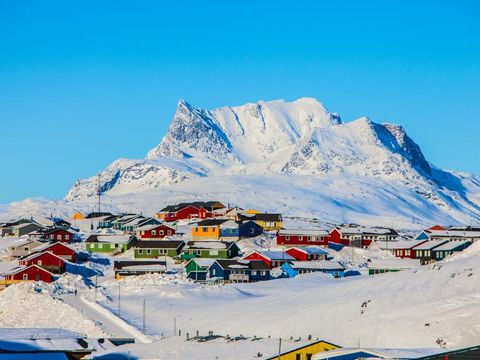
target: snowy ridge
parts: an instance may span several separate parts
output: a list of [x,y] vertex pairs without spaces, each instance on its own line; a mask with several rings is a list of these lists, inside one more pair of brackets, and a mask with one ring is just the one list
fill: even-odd
[[[451,223],[470,223],[480,219],[480,177],[441,170],[428,163],[419,147],[406,133],[402,126],[376,123],[365,117],[344,124],[337,113],[331,113],[316,99],[302,98],[291,102],[281,100],[267,101],[211,110],[195,108],[184,101],[179,102],[167,134],[142,160],[119,159],[100,173],[101,190],[108,204],[127,210],[150,210],[152,200],[159,200],[153,207],[158,208],[168,202],[212,197],[236,203],[241,206],[260,206],[253,200],[263,197],[262,210],[300,211],[302,215],[316,216],[325,220],[327,208],[329,220],[351,221],[365,215],[381,216],[379,208],[392,222],[396,212],[401,223],[429,223],[436,220]],[[66,196],[63,205],[79,207],[93,203],[97,190],[98,176],[76,182]],[[300,204],[309,203],[311,198],[321,201],[306,208]],[[19,210],[23,207],[17,203],[14,209]],[[262,193],[268,193],[271,197],[266,199]]]

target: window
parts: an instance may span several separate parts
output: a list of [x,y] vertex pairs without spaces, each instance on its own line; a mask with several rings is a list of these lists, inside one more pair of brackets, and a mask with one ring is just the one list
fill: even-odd
[[140,254],[143,254],[143,249],[138,249],[138,253]]
[[215,256],[217,256],[219,254],[218,250],[210,250],[210,255]]
[[54,234],[50,234],[49,237],[51,240],[54,240]]
[[60,234],[57,235],[57,240],[62,240],[62,235]]
[[303,241],[303,236],[299,236],[299,241]]
[[43,262],[42,264],[42,260],[38,260],[37,263],[37,265],[42,266]]
[[301,360],[301,354],[296,354],[296,358],[294,359],[298,360]]
[[102,249],[103,248],[103,244],[101,243],[99,243],[98,246],[99,249]]
[[151,235],[156,235],[156,230],[152,230],[151,233]]
[[251,275],[256,276],[257,275],[257,271],[253,270],[251,273]]
[[159,235],[164,235],[164,230],[159,230]]
[[28,247],[24,247],[24,251],[29,251],[29,248]]
[[68,234],[64,236],[65,240],[69,240],[70,238],[70,236]]
[[171,229],[170,231],[169,229],[167,232],[167,235],[171,235],[172,233]]
[[28,280],[28,274],[23,274],[23,280]]
[[150,255],[151,253],[151,249],[147,249],[146,252],[146,253]]
[[203,227],[202,230],[202,232],[207,232],[208,228],[207,230],[207,227]]
[[216,274],[216,269],[212,269],[212,276],[215,276]]

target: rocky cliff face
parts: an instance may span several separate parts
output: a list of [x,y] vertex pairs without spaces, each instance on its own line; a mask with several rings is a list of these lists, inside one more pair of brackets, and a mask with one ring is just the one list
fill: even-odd
[[[424,156],[420,148],[406,133],[402,126],[376,123],[365,117],[344,124],[337,113],[331,113],[317,100],[310,98],[302,98],[292,102],[280,100],[207,110],[195,108],[184,101],[180,101],[166,136],[142,160],[117,160],[100,174],[100,191],[111,196],[130,194],[162,188],[200,178],[240,175],[284,176],[295,175],[295,182],[300,181],[298,176],[331,177],[333,182],[340,177],[364,179],[375,178],[390,184],[399,184],[437,205],[446,208],[457,207],[458,200],[477,210],[479,204],[468,196],[475,181],[468,181],[469,190],[464,187],[465,179],[457,174],[433,169]],[[66,200],[86,199],[96,194],[98,176],[79,181],[67,194]]]

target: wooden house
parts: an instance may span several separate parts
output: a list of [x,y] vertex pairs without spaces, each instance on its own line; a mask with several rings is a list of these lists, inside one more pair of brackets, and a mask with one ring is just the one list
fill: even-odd
[[138,236],[142,239],[162,239],[167,236],[172,236],[176,234],[176,229],[165,224],[157,223],[158,224],[144,225],[137,227],[136,231]]
[[[340,348],[340,346],[321,340],[317,340],[315,341],[309,341],[308,343],[294,346],[293,348],[289,347],[283,351],[281,349],[281,345],[279,352],[281,353],[276,352],[276,354],[268,357],[264,360],[312,360],[314,355],[317,354],[327,352]],[[346,360],[352,360],[355,358],[343,359]]]
[[11,260],[26,256],[32,253],[34,249],[35,248],[43,244],[39,242],[34,240],[26,240],[19,243],[11,245],[8,249],[8,252],[10,260]]
[[414,259],[415,255],[414,248],[419,245],[425,242],[426,240],[421,241],[415,240],[407,240],[391,241],[377,240],[371,243],[370,248],[378,248],[378,249],[390,252],[398,258]]
[[454,241],[450,241],[432,249],[432,256],[435,260],[439,261],[452,254],[455,252],[460,252],[469,247],[473,242],[466,240],[456,240]]
[[141,217],[136,218],[123,224],[122,229],[124,232],[132,234],[138,231],[136,230],[141,227],[155,225],[161,225],[160,221],[154,218],[150,217],[145,217],[141,216]]
[[6,285],[12,284],[16,282],[25,281],[42,281],[48,283],[52,283],[55,279],[54,274],[36,265],[31,265],[29,266],[20,266],[9,271],[4,274],[4,281]]
[[48,251],[34,253],[23,258],[19,259],[19,265],[29,267],[27,266],[36,265],[50,272],[59,274],[65,272],[65,260],[58,256]]
[[367,261],[368,275],[374,275],[392,272],[397,272],[416,268],[420,266],[420,262],[418,259],[404,258],[386,258],[382,259],[370,259]]
[[38,253],[48,251],[56,255],[65,260],[72,262],[76,262],[76,253],[74,249],[65,244],[61,242],[55,242],[53,243],[45,243],[37,247],[32,250],[33,253]]
[[199,222],[192,227],[192,236],[193,240],[216,240],[220,239],[220,226],[225,223],[236,224],[234,221],[226,219],[208,219]]
[[308,246],[304,247],[295,247],[289,248],[285,251],[288,255],[292,256],[295,260],[300,261],[324,260],[327,260],[328,252],[319,246]]
[[119,216],[117,215],[106,215],[108,216],[104,216],[99,219],[98,218],[98,223],[97,228],[102,229],[108,229],[113,227],[113,222],[119,218]]
[[209,267],[216,261],[216,259],[210,258],[193,258],[189,260],[185,266],[186,276],[187,278],[195,281],[196,282],[205,282],[207,279],[207,275]]
[[326,230],[309,230],[301,229],[297,230],[289,229],[281,229],[277,231],[276,237],[277,245],[288,246],[312,246],[310,245],[326,246],[328,245],[329,237],[329,232]]
[[242,221],[246,221],[250,220],[254,221],[263,228],[264,231],[273,231],[280,230],[283,225],[283,220],[281,214],[275,213],[261,213],[247,214],[245,213],[240,216]]
[[240,255],[240,249],[235,242],[215,241],[189,241],[186,245],[182,250],[181,259],[185,260],[189,260],[196,257],[205,258],[209,258],[230,259],[236,257]]
[[55,227],[53,228],[49,228],[42,230],[40,230],[30,234],[30,237],[42,241],[71,243],[74,237],[75,233],[62,227]]
[[480,240],[480,229],[471,228],[467,227],[463,228],[459,227],[454,227],[444,230],[434,230],[430,229],[422,231],[418,236],[417,234],[416,240],[437,240],[460,241],[460,240],[474,242]]
[[194,219],[204,219],[213,217],[213,214],[215,210],[226,208],[223,204],[217,201],[212,201],[202,202],[198,201],[196,202],[188,202],[182,203],[175,205],[171,205],[167,206],[161,210],[156,214],[156,217],[164,221],[169,222],[181,220]]
[[85,220],[85,217],[80,211],[76,211],[72,214],[71,219],[74,220]]
[[157,273],[165,273],[167,270],[167,265],[166,261],[156,260],[122,260],[120,261],[114,261],[114,270],[115,278],[119,280],[127,276],[141,275]]
[[228,283],[244,283],[270,280],[270,270],[264,261],[258,261],[254,260],[250,261],[246,260],[218,259],[208,268],[207,277],[207,281],[218,280]]
[[415,259],[419,259],[422,265],[427,264],[436,260],[433,256],[433,250],[437,247],[446,243],[450,241],[448,240],[429,240],[415,247],[413,250],[415,254]]
[[351,225],[335,226],[330,232],[329,241],[347,246],[366,248],[370,246],[372,242],[378,240],[392,241],[398,238],[398,233],[393,229],[378,227],[365,227],[351,224]]
[[134,258],[152,258],[169,257],[174,258],[178,256],[185,245],[184,241],[170,240],[141,240],[136,243],[134,250]]
[[138,238],[133,235],[90,235],[86,241],[86,249],[88,252],[105,253],[121,253],[126,251],[132,247],[138,242]]
[[286,262],[295,260],[295,258],[283,251],[273,250],[271,251],[254,251],[249,254],[242,259],[247,260],[254,260],[263,261],[267,265],[269,269],[273,269],[282,265]]

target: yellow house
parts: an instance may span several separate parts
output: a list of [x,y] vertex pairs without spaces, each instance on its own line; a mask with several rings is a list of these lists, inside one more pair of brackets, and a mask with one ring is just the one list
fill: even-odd
[[79,211],[77,211],[72,215],[71,219],[76,220],[84,220],[85,218],[85,216]]
[[250,219],[254,220],[257,224],[263,227],[264,231],[272,231],[281,229],[283,225],[283,222],[281,214],[267,213],[258,213],[254,215]]
[[264,360],[311,360],[315,354],[340,348],[340,346],[321,340],[305,345],[301,346],[300,347],[288,350],[278,355],[272,356]]
[[192,236],[193,240],[220,240],[220,225],[229,220],[226,219],[209,219],[201,221],[192,227]]

